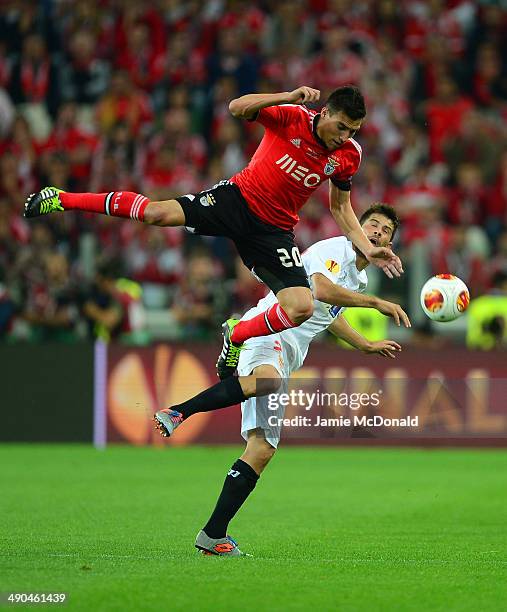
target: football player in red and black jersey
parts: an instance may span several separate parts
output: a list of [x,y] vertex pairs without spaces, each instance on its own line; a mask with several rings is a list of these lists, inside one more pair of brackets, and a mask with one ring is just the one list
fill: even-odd
[[319,101],[320,91],[304,85],[290,92],[270,94],[247,94],[230,102],[229,109],[234,117],[260,122],[265,128],[264,137],[247,167],[229,179],[221,182],[208,190],[154,203],[141,194],[123,191],[95,194],[86,193],[72,194],[49,186],[29,196],[25,204],[25,217],[33,217],[55,211],[78,210],[128,218],[159,226],[185,226],[189,231],[197,234],[228,237],[233,240],[245,265],[276,294],[278,302],[264,313],[246,321],[229,320],[223,325],[224,347],[217,364],[219,376],[224,378],[234,373],[242,345],[248,338],[276,333],[301,324],[313,314],[313,299],[299,251],[294,238],[293,227],[297,223],[299,210],[323,181],[330,179],[329,203],[332,215],[344,233],[367,258],[391,277],[402,272],[401,262],[390,249],[372,244],[363,233],[350,201],[351,179],[359,167],[362,151],[353,137],[360,128],[366,114],[363,96],[357,87],[349,85],[337,89],[330,95],[320,113],[308,110],[304,104]]

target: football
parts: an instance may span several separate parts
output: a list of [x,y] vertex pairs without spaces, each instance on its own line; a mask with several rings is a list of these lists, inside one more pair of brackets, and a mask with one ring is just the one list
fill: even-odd
[[421,290],[420,297],[421,306],[427,316],[431,319],[436,321],[445,322],[451,321],[461,316],[468,306],[470,300],[468,288],[462,280],[456,276],[451,274],[439,274],[430,278],[424,285]]

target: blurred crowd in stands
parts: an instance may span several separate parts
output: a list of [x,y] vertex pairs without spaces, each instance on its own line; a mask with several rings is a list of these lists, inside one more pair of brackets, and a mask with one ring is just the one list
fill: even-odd
[[[218,323],[231,312],[242,312],[264,294],[264,288],[243,268],[227,239],[193,237],[180,228],[157,228],[104,216],[66,213],[27,222],[21,216],[25,196],[47,184],[71,191],[134,190],[156,200],[200,190],[234,174],[247,163],[263,133],[260,124],[236,121],[228,112],[228,101],[251,91],[287,91],[304,84],[321,89],[323,100],[338,85],[359,84],[367,101],[368,117],[357,138],[364,152],[361,168],[353,182],[352,199],[358,214],[376,200],[393,203],[404,223],[394,247],[402,258],[416,241],[426,242],[432,272],[453,271],[468,284],[474,296],[493,291],[507,279],[507,7],[504,1],[434,0],[153,0],[147,3],[124,0],[3,0],[0,6],[0,338],[67,339],[90,336],[108,338],[142,329],[147,312],[162,310],[173,337],[215,337]],[[324,185],[305,207],[295,235],[301,248],[338,232],[327,208],[327,189]],[[397,296],[407,305],[407,282],[381,282],[380,291]],[[88,267],[83,237],[92,237],[93,265]]]

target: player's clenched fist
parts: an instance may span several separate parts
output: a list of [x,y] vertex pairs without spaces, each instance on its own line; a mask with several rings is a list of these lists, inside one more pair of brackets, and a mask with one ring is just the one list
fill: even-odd
[[289,93],[288,101],[292,103],[299,104],[314,102],[318,101],[320,98],[320,90],[315,89],[306,86],[302,86]]

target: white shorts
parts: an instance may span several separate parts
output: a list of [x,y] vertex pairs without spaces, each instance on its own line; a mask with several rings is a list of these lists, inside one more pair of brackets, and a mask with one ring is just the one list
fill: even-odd
[[[241,352],[238,367],[238,376],[249,376],[255,368],[262,365],[272,365],[282,378],[282,387],[284,386],[291,373],[291,360],[290,347],[280,339],[280,334],[253,338],[247,340],[244,348]],[[280,439],[280,426],[270,424],[270,417],[283,418],[285,410],[278,401],[276,410],[269,409],[268,396],[250,398],[241,403],[242,417],[241,433],[244,439],[248,441],[248,432],[255,429],[262,429],[266,441],[276,449]],[[278,392],[284,392],[283,387]]]

